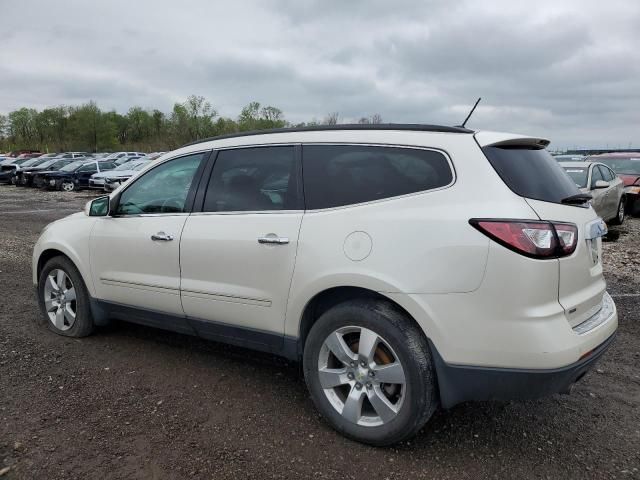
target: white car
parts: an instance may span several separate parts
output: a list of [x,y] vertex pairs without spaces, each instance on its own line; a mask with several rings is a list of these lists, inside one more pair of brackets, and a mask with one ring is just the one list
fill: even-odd
[[151,160],[141,160],[143,161],[128,162],[119,166],[120,170],[117,169],[109,174],[105,175],[103,179],[103,188],[105,192],[112,192],[126,182],[144,168]]
[[607,229],[570,178],[544,148],[549,141],[520,135],[421,125],[342,125],[220,137],[185,146],[154,162],[112,194],[89,202],[85,210],[48,225],[38,240],[33,252],[33,275],[44,324],[59,335],[83,337],[110,319],[127,320],[283,355],[302,362],[306,382],[316,406],[332,426],[350,438],[375,445],[387,445],[412,437],[440,405],[446,408],[467,400],[534,398],[571,389],[612,343],[618,324],[617,310],[606,289],[601,260],[601,237]]
[[96,189],[103,189],[105,185],[105,177],[118,177],[122,175],[127,178],[131,177],[135,172],[136,168],[149,162],[149,159],[143,158],[145,159],[130,161],[126,163],[118,165],[115,169],[94,174],[89,180],[89,188]]

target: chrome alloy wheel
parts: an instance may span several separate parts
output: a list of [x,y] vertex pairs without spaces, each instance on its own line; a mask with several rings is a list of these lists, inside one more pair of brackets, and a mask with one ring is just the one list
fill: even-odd
[[69,181],[63,181],[61,184],[61,189],[68,192],[73,191],[75,188],[75,186],[73,182]]
[[319,381],[327,398],[333,407],[346,420],[361,426],[378,426],[389,422],[395,418],[401,409],[405,394],[406,382],[404,370],[397,356],[387,341],[373,331],[363,327],[347,326],[336,330],[326,338],[319,353],[318,366]]
[[54,269],[49,272],[47,277],[43,292],[45,309],[50,321],[58,330],[65,331],[69,329],[75,324],[77,308],[76,297],[76,292],[70,277],[62,269]]

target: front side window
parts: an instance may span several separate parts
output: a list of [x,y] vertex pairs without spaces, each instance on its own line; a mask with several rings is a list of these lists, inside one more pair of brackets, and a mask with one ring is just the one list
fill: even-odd
[[203,211],[214,212],[267,211],[280,210],[294,210],[299,208],[295,154],[294,146],[275,146],[270,147],[240,148],[220,151],[217,156],[205,198]]
[[187,200],[197,170],[205,155],[204,152],[174,159],[162,164],[144,174],[122,192],[117,209],[117,215],[123,215],[161,213],[182,213],[188,210]]
[[447,158],[440,152],[429,150],[393,147],[347,145],[308,145],[303,147],[303,166],[304,186],[306,205],[308,209],[320,209],[367,202],[439,188],[449,185],[453,180],[453,172]]

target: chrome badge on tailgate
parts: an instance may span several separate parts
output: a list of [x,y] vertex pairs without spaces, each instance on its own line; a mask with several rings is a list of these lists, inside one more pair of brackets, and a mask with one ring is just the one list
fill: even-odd
[[591,259],[594,265],[598,263],[600,257],[599,252],[598,239],[609,233],[605,222],[600,218],[599,218],[588,223],[585,228],[585,238],[591,255]]

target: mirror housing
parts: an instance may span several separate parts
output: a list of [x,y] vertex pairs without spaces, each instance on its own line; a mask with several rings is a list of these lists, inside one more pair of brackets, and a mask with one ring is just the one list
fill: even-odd
[[597,180],[594,185],[593,188],[594,189],[602,189],[607,188],[610,186],[609,183],[603,180]]
[[100,217],[107,216],[111,213],[110,204],[110,196],[102,196],[86,203],[84,210],[84,212],[87,216],[96,217]]

